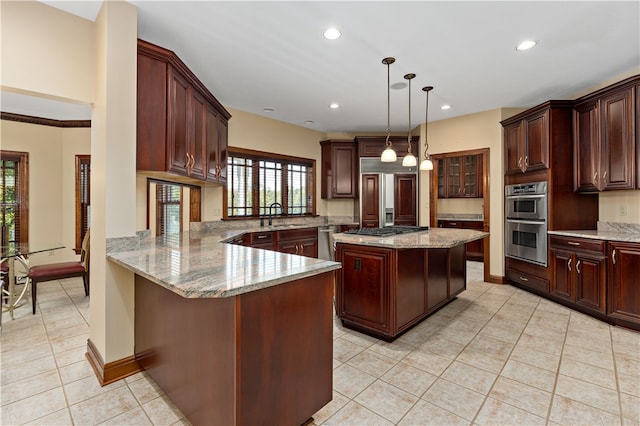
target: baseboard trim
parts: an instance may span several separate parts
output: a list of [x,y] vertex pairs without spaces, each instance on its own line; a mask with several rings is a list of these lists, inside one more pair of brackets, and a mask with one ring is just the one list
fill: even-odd
[[505,278],[507,277],[492,275],[490,275],[484,280],[490,283],[499,284],[507,284],[510,282]]
[[102,386],[115,382],[124,378],[142,371],[142,369],[133,355],[122,359],[105,364],[99,352],[90,339],[88,339],[86,356],[97,378]]

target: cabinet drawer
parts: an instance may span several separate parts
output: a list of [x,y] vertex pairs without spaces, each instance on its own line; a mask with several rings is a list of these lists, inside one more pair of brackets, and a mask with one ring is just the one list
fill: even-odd
[[551,247],[556,248],[574,251],[588,251],[597,252],[603,254],[605,253],[605,241],[579,238],[552,236],[550,238],[550,243]]
[[546,293],[549,293],[549,281],[542,278],[538,277],[519,271],[511,269],[506,269],[505,273],[507,278],[526,287]]
[[251,245],[268,243],[272,243],[273,242],[273,238],[274,232],[256,232],[251,234]]
[[302,229],[282,230],[278,231],[278,240],[281,241],[298,240],[312,238],[317,238],[317,228],[304,228]]

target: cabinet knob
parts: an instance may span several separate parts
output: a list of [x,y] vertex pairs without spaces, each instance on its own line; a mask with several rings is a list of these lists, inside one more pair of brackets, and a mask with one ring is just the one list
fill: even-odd
[[570,257],[567,264],[568,268],[569,271],[573,270],[571,268],[572,259]]

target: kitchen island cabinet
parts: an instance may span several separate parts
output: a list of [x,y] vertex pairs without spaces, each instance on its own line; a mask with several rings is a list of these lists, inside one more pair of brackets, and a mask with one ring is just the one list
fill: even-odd
[[337,234],[333,236],[336,243],[336,260],[343,264],[337,274],[336,289],[336,314],[341,319],[344,326],[384,340],[391,341],[452,300],[466,288],[465,243],[485,237],[488,233],[470,230],[437,228],[426,231],[385,237],[379,237],[349,234]]
[[135,358],[193,425],[228,425],[261,424],[301,425],[332,399],[333,343],[333,298],[334,270],[340,268],[340,263],[222,243],[233,238],[239,231],[219,231],[214,235],[192,232],[153,238],[142,238],[137,244],[125,243],[121,249],[111,247],[106,258],[135,273]]

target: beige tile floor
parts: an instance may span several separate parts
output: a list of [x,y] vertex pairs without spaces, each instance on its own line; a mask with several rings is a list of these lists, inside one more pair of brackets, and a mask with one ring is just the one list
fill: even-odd
[[[611,326],[513,287],[488,284],[482,281],[482,264],[468,262],[468,289],[453,302],[391,344],[345,329],[336,319],[334,337],[334,400],[314,415],[314,425],[446,425],[450,424],[497,425],[640,425],[640,334]],[[189,423],[148,376],[142,373],[101,388],[84,356],[88,334],[88,298],[84,297],[81,279],[71,279],[42,285],[39,289],[37,314],[32,316],[29,304],[19,308],[13,321],[5,315],[0,339],[1,385],[0,425],[64,425],[110,424],[115,425],[168,425]]]

